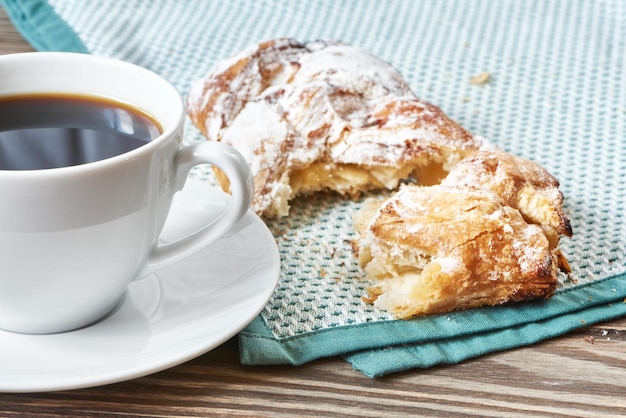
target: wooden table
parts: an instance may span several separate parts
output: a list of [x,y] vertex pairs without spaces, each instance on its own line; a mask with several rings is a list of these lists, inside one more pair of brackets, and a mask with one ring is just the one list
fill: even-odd
[[[363,376],[340,358],[323,359],[303,366],[244,367],[239,364],[236,338],[227,342],[211,352],[177,367],[149,376],[118,384],[72,391],[29,394],[0,394],[0,416],[66,417],[71,416],[216,416],[232,415],[255,416],[448,416],[470,415],[483,416],[626,416],[626,317],[575,332],[533,346],[490,355],[457,365],[405,372],[374,380]],[[0,54],[33,50],[16,31],[0,8]]]

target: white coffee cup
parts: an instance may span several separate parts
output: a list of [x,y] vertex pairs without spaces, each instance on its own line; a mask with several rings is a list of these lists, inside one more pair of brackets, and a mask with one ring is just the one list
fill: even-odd
[[[236,150],[222,143],[210,142],[186,146],[182,144],[185,114],[183,102],[177,90],[163,78],[143,68],[126,62],[83,54],[35,52],[0,56],[0,97],[38,93],[65,93],[107,98],[128,104],[152,116],[162,126],[162,134],[139,148],[104,160],[69,167],[35,170],[0,170],[0,329],[26,333],[56,333],[84,327],[103,317],[112,310],[130,283],[183,258],[213,242],[228,232],[249,209],[252,192],[252,178],[246,161]],[[229,205],[218,219],[189,237],[166,245],[159,244],[159,236],[165,222],[174,194],[183,187],[189,171],[193,166],[206,163],[218,166],[230,178],[232,195]]]

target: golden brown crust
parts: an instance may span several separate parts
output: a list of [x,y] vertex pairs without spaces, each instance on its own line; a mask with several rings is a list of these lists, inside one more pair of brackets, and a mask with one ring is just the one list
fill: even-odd
[[288,202],[298,194],[327,190],[353,195],[372,189],[395,189],[403,178],[418,176],[428,183],[437,182],[460,160],[480,147],[482,142],[444,114],[440,109],[417,98],[397,71],[387,63],[352,46],[330,42],[300,43],[291,39],[276,39],[252,47],[218,64],[214,70],[192,87],[187,98],[188,111],[193,122],[208,139],[227,142],[241,152],[251,165],[255,183],[254,210],[267,218],[286,215],[289,209]]
[[551,297],[557,284],[557,262],[556,255],[540,227],[527,224],[518,211],[505,205],[492,193],[481,190],[471,190],[437,185],[428,187],[416,186],[405,186],[381,207],[363,240],[369,258],[361,259],[368,276],[378,281],[372,288],[376,299],[375,304],[401,318],[529,299],[540,297]]
[[[571,226],[561,207],[562,199],[556,180],[539,165],[498,150],[478,152],[460,162],[438,186],[405,186],[383,203],[369,202],[354,220],[354,228],[360,237],[355,244],[358,259],[368,278],[376,283],[370,287],[367,300],[401,318],[539,298],[550,298],[556,289],[559,268],[568,269],[567,261],[557,247],[560,234],[571,234]],[[518,196],[533,193],[536,204],[528,205],[529,200]]]
[[[368,202],[353,222],[359,237],[353,248],[369,279],[375,282],[365,299],[401,318],[551,296],[556,288],[558,268],[568,271],[567,261],[558,248],[560,235],[572,236],[572,227],[562,208],[563,197],[557,180],[538,164],[492,148],[445,115],[440,109],[417,98],[398,72],[387,63],[353,47],[335,42],[300,43],[291,39],[278,39],[261,43],[217,64],[214,70],[193,86],[186,100],[191,120],[209,140],[224,141],[239,150],[250,164],[256,186],[252,208],[266,218],[288,215],[289,201],[299,194],[326,190],[353,196],[372,189],[395,190],[403,179],[415,178],[421,186],[404,186],[391,199]],[[217,169],[217,177],[223,188],[228,191],[228,179]]]
[[563,195],[559,188],[559,183],[557,179],[537,163],[499,150],[479,151],[461,161],[441,183],[450,186],[461,186],[489,190],[497,195],[508,205],[519,210],[526,219],[530,222],[554,229],[555,233],[567,236],[572,236],[572,230],[570,222],[562,209]]

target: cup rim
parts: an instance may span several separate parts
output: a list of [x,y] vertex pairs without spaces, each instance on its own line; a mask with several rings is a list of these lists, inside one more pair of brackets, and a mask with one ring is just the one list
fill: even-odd
[[[82,164],[53,168],[22,170],[6,170],[0,169],[0,177],[34,177],[64,175],[71,173],[77,173],[105,169],[125,161],[132,160],[142,154],[149,153],[155,148],[159,148],[169,137],[184,129],[185,107],[182,97],[176,88],[162,76],[142,66],[126,61],[115,58],[99,56],[90,54],[71,52],[47,52],[34,51],[0,55],[0,68],[5,63],[27,60],[34,65],[37,60],[48,60],[52,59],[63,60],[68,63],[80,61],[88,61],[96,65],[106,65],[129,70],[143,75],[161,84],[163,88],[169,89],[175,99],[171,106],[177,106],[176,122],[165,128],[159,118],[151,115],[161,126],[162,132],[155,138],[143,145],[127,152],[104,159]],[[147,110],[112,95],[96,94],[87,92],[81,93],[72,92],[72,94],[104,98],[138,107],[143,111]],[[22,94],[37,94],[38,90],[15,92],[0,92],[0,97],[16,96]],[[51,90],[44,93],[49,94],[68,94],[66,90]]]

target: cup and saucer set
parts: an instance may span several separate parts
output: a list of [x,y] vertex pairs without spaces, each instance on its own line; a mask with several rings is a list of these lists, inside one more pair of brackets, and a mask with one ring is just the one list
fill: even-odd
[[[189,145],[184,140],[185,106],[177,90],[160,76],[133,64],[85,54],[35,52],[0,56],[0,186],[3,196],[0,208],[0,392],[39,392],[82,388],[129,380],[177,365],[207,352],[236,335],[261,312],[276,287],[280,270],[280,258],[275,240],[264,222],[250,209],[253,187],[250,169],[244,157],[232,147],[213,140]],[[193,167],[206,164],[219,167],[230,180],[230,195],[188,175]]]
[[[0,392],[33,392],[85,388],[123,381],[147,375],[175,366],[208,352],[234,336],[261,312],[274,290],[279,277],[280,261],[277,247],[272,235],[257,215],[249,211],[229,234],[189,257],[155,272],[145,279],[132,283],[112,312],[94,324],[69,332],[37,335],[0,331]],[[183,190],[176,195],[162,234],[162,239],[179,239],[220,211],[228,197],[202,181],[189,179]]]

